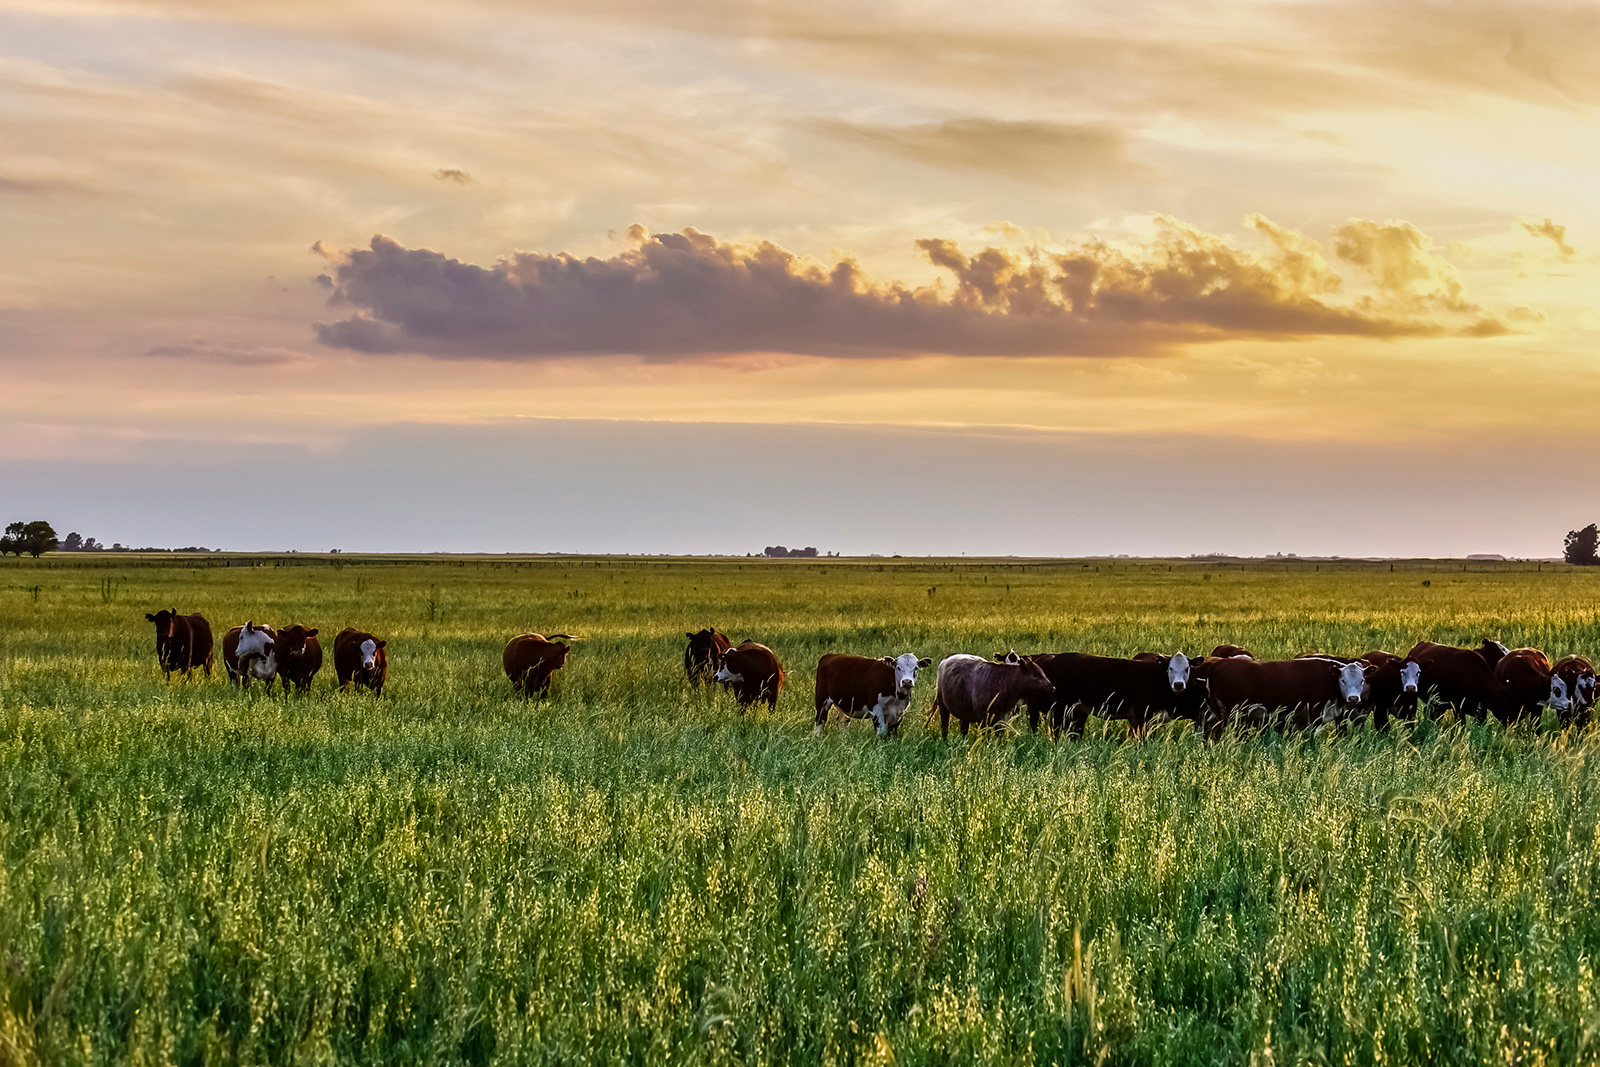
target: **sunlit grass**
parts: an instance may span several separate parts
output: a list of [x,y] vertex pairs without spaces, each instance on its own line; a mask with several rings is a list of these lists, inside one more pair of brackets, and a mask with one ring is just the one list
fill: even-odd
[[[1429,719],[1385,733],[1231,738],[1209,748],[1178,727],[1131,745],[1117,724],[1061,745],[1014,731],[944,744],[921,720],[929,677],[900,737],[884,742],[859,725],[810,737],[811,669],[823,651],[925,654],[1071,648],[1118,654],[1237,641],[1265,655],[1407,647],[1420,637],[1541,645],[1553,654],[1600,649],[1599,576],[1557,568],[1307,565],[1275,570],[1176,564],[727,563],[576,561],[218,567],[51,558],[0,566],[0,1063],[146,1062],[999,1063],[1521,1062],[1594,1060],[1600,1029],[1596,736]],[[331,665],[303,701],[231,693],[221,679],[164,685],[144,611],[171,606],[207,614],[218,632],[245,620],[367,629],[390,640],[391,679],[382,699],[332,692]],[[708,624],[773,646],[793,671],[777,712],[739,716],[728,695],[683,684],[682,633]],[[547,702],[514,699],[498,662],[505,640],[527,629],[584,634]]]

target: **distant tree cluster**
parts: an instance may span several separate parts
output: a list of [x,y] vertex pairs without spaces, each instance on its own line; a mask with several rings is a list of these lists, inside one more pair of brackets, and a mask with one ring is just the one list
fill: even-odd
[[19,556],[26,553],[35,558],[58,547],[59,542],[54,530],[48,522],[40,520],[29,522],[15,521],[6,526],[4,533],[0,538],[0,556],[9,553]]
[[59,546],[60,550],[66,552],[90,552],[107,551],[108,547],[100,543],[93,537],[83,537],[75,531],[69,533]]
[[769,558],[814,558],[819,555],[818,548],[812,547],[790,549],[780,545],[778,546],[770,546],[764,549],[764,555]]
[[1600,565],[1600,535],[1600,525],[1592,523],[1583,529],[1569,532],[1564,541],[1564,558],[1568,564],[1584,566]]

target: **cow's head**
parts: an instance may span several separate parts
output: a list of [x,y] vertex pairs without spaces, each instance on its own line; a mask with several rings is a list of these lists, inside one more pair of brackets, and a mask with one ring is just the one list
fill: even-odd
[[1004,653],[998,653],[994,654],[994,660],[997,662],[1010,665],[1017,665],[1023,662],[1024,657],[1013,648]]
[[1369,679],[1376,668],[1372,664],[1355,661],[1340,665],[1338,681],[1340,700],[1346,709],[1359,707],[1367,698],[1370,690]]
[[1488,639],[1484,639],[1478,650],[1491,667],[1495,665],[1503,658],[1509,654],[1507,647],[1499,641]]
[[1580,709],[1586,709],[1593,706],[1596,698],[1597,684],[1596,676],[1591,674],[1578,677],[1574,689],[1574,703]]
[[296,624],[279,632],[277,644],[279,653],[286,659],[297,659],[306,655],[309,649],[308,641],[320,632],[315,628],[307,629]]
[[1407,661],[1401,665],[1400,674],[1400,680],[1403,696],[1415,696],[1419,694],[1421,665],[1414,661]]
[[1190,661],[1186,655],[1180,651],[1173,654],[1167,659],[1167,679],[1171,690],[1175,693],[1182,693],[1187,689],[1190,682],[1191,668]]
[[897,657],[882,657],[881,661],[894,669],[894,695],[902,701],[908,700],[911,696],[916,680],[917,670],[931,665],[931,659],[918,657],[913,653],[904,653]]
[[376,665],[376,655],[379,650],[386,647],[386,641],[369,637],[361,642],[360,648],[362,669],[374,669]]
[[1563,714],[1569,713],[1572,709],[1573,702],[1567,681],[1559,675],[1551,675],[1549,693],[1545,703],[1550,709]]
[[1055,689],[1039,663],[1025,659],[1015,665],[1019,671],[1018,694],[1020,699],[1030,701],[1052,700],[1056,696]]
[[267,627],[257,627],[253,622],[248,622],[241,630],[236,652],[241,665],[249,674],[258,679],[269,680],[277,673],[276,644],[273,634]]
[[176,608],[168,610],[162,610],[152,614],[147,613],[144,618],[155,624],[158,639],[170,639],[173,634],[174,622],[177,617]]
[[736,657],[730,654],[724,654],[713,676],[713,680],[726,685],[743,680],[742,667],[738,667],[735,661]]

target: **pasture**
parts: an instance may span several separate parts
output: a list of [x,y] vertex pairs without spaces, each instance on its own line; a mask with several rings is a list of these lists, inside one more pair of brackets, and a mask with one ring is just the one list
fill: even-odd
[[[141,1063],[1576,1063],[1600,1059],[1600,734],[1429,717],[1386,731],[1232,737],[1208,747],[1179,725],[1130,744],[1117,724],[1062,744],[1014,730],[943,742],[922,720],[934,679],[925,671],[901,735],[883,741],[861,722],[812,738],[811,673],[819,655],[1079,650],[1118,655],[1237,642],[1272,657],[1496,638],[1557,653],[1600,653],[1600,575],[1549,564],[1066,561],[221,558],[54,556],[0,565],[0,1064]],[[389,640],[390,680],[382,698],[334,692],[330,663],[304,700],[229,691],[223,676],[164,684],[145,611],[201,611],[217,633],[245,621],[369,630]],[[683,682],[683,633],[709,625],[771,645],[792,672],[776,711],[739,716],[729,695]],[[499,663],[507,639],[528,630],[583,634],[547,702],[515,699]]]

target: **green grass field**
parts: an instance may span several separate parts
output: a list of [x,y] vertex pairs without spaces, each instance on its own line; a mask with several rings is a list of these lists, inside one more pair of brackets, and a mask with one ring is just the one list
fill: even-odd
[[[1116,725],[1063,744],[1015,732],[943,742],[921,717],[933,694],[930,671],[900,737],[883,741],[860,723],[811,737],[810,674],[821,653],[1202,650],[1229,640],[1271,657],[1495,637],[1557,653],[1600,653],[1600,574],[1536,565],[948,561],[367,560],[51,557],[0,563],[0,1063],[1572,1063],[1600,1061],[1599,734],[1428,719],[1387,732],[1230,738],[1208,747],[1179,726],[1132,745]],[[143,613],[165,607],[204,612],[219,635],[242,621],[366,628],[389,640],[390,680],[382,700],[333,692],[331,661],[306,700],[233,693],[220,678],[164,684]],[[776,714],[739,715],[727,694],[689,689],[682,677],[683,632],[709,625],[771,645],[793,671]],[[506,639],[528,629],[585,634],[546,703],[514,699],[499,664]]]

